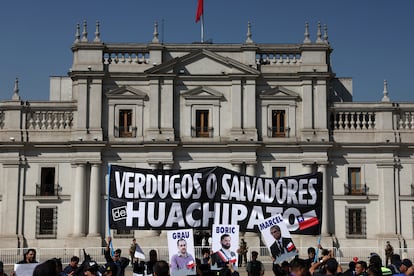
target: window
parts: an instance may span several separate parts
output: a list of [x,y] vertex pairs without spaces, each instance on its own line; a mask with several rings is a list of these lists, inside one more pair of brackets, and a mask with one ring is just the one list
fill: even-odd
[[286,167],[273,167],[272,170],[272,177],[274,178],[278,178],[285,177],[286,175]]
[[283,110],[273,110],[272,113],[272,124],[271,129],[272,137],[285,137],[285,111]]
[[348,208],[347,206],[346,210],[347,232],[346,230],[347,238],[365,238],[366,236],[366,213],[365,208]]
[[361,184],[361,168],[357,168],[353,167],[355,168],[348,168],[348,193],[346,194],[354,195],[358,195],[365,194],[365,186]]
[[196,110],[196,127],[195,129],[196,135],[194,136],[199,137],[210,137],[209,118],[209,110]]
[[123,238],[130,238],[134,237],[134,235],[133,231],[126,229],[117,229],[115,230],[114,231],[114,237]]
[[37,225],[36,238],[56,238],[57,230],[57,207],[38,207],[37,210],[37,214],[36,221]]
[[132,117],[132,110],[119,110],[119,137],[133,137]]
[[52,196],[56,195],[55,186],[55,168],[53,167],[43,167],[45,168],[41,168],[41,181],[40,186],[41,187],[37,186],[37,195],[40,196]]

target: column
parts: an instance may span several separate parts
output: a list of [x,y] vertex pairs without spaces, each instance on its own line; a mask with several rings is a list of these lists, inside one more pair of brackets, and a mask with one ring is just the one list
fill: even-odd
[[322,192],[323,190],[322,204],[323,208],[322,209],[322,223],[321,234],[324,235],[328,235],[329,233],[329,216],[328,218],[329,213],[328,211],[330,206],[328,201],[330,192],[328,183],[327,170],[327,165],[323,164],[324,165],[320,165],[320,171],[322,172],[323,176],[323,183]]
[[84,236],[85,229],[84,225],[85,219],[85,210],[84,206],[85,196],[85,178],[86,164],[76,164],[76,173],[74,189],[73,204],[73,221],[74,223],[73,236]]
[[[156,237],[160,236],[161,232],[160,230],[143,230],[135,232],[136,233],[136,237]],[[150,165],[152,170],[156,170],[160,168],[160,162],[150,162]]]
[[172,170],[174,164],[172,163],[163,163],[163,169],[166,170]]
[[[260,232],[240,232],[241,239],[242,238],[244,238],[245,242],[247,242],[247,246],[250,247],[259,247],[260,245]],[[246,175],[253,177],[256,177],[256,172],[257,164],[256,162],[254,163],[246,164]],[[251,252],[250,250],[247,254],[249,255]]]
[[252,164],[246,164],[246,175],[252,176],[256,176],[256,163]]
[[89,217],[88,236],[100,236],[99,231],[100,219],[99,221],[100,202],[101,197],[100,188],[101,179],[100,176],[100,172],[101,164],[91,164],[90,185],[90,189],[89,196],[90,194],[89,203]]

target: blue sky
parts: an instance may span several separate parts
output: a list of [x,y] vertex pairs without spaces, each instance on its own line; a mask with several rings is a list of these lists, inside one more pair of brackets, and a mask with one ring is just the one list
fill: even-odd
[[[353,77],[354,101],[381,101],[384,79],[388,80],[388,89],[391,100],[397,102],[414,101],[413,73],[414,59],[413,51],[414,39],[414,22],[412,12],[414,8],[414,1],[408,0],[385,1],[353,0],[342,1],[336,0],[205,0],[205,38],[217,43],[243,43],[246,38],[247,22],[251,20],[253,40],[258,43],[299,43],[303,42],[304,24],[309,21],[310,26],[311,39],[315,40],[318,21],[328,26],[329,42],[334,50],[331,57],[333,69],[338,77]],[[19,78],[20,97],[24,100],[47,100],[49,95],[49,76],[66,76],[72,62],[71,46],[75,37],[76,24],[87,19],[89,36],[92,40],[95,29],[95,21],[99,20],[101,24],[101,37],[103,42],[110,43],[136,42],[141,43],[149,42],[152,38],[154,21],[164,22],[163,34],[159,34],[166,43],[189,43],[200,40],[200,25],[195,23],[195,16],[197,0],[73,0],[69,1],[49,0],[34,1],[28,0],[5,0],[0,11],[1,56],[0,71],[0,100],[7,100],[12,98],[15,77]]]

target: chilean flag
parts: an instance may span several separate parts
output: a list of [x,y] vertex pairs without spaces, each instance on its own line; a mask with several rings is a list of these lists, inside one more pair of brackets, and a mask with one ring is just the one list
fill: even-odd
[[135,249],[134,256],[134,258],[142,259],[141,260],[145,259],[145,255],[143,251],[137,242]]
[[302,214],[303,215],[297,216],[297,219],[299,224],[299,228],[300,230],[304,230],[313,226],[315,226],[319,224],[319,221],[317,217],[315,209],[310,211]]
[[203,0],[198,0],[197,10],[196,13],[196,17],[195,22],[197,23],[200,19],[203,14]]
[[295,249],[295,244],[294,246],[293,242],[289,242],[287,246],[287,251],[290,252]]
[[195,264],[193,260],[191,260],[191,261],[187,263],[187,268],[189,269],[193,269],[195,266]]

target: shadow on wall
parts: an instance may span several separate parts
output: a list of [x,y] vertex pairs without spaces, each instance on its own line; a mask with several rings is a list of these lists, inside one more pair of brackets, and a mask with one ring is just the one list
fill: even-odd
[[352,79],[348,78],[338,79],[336,78],[331,80],[331,87],[329,95],[329,101],[332,102],[352,102]]

